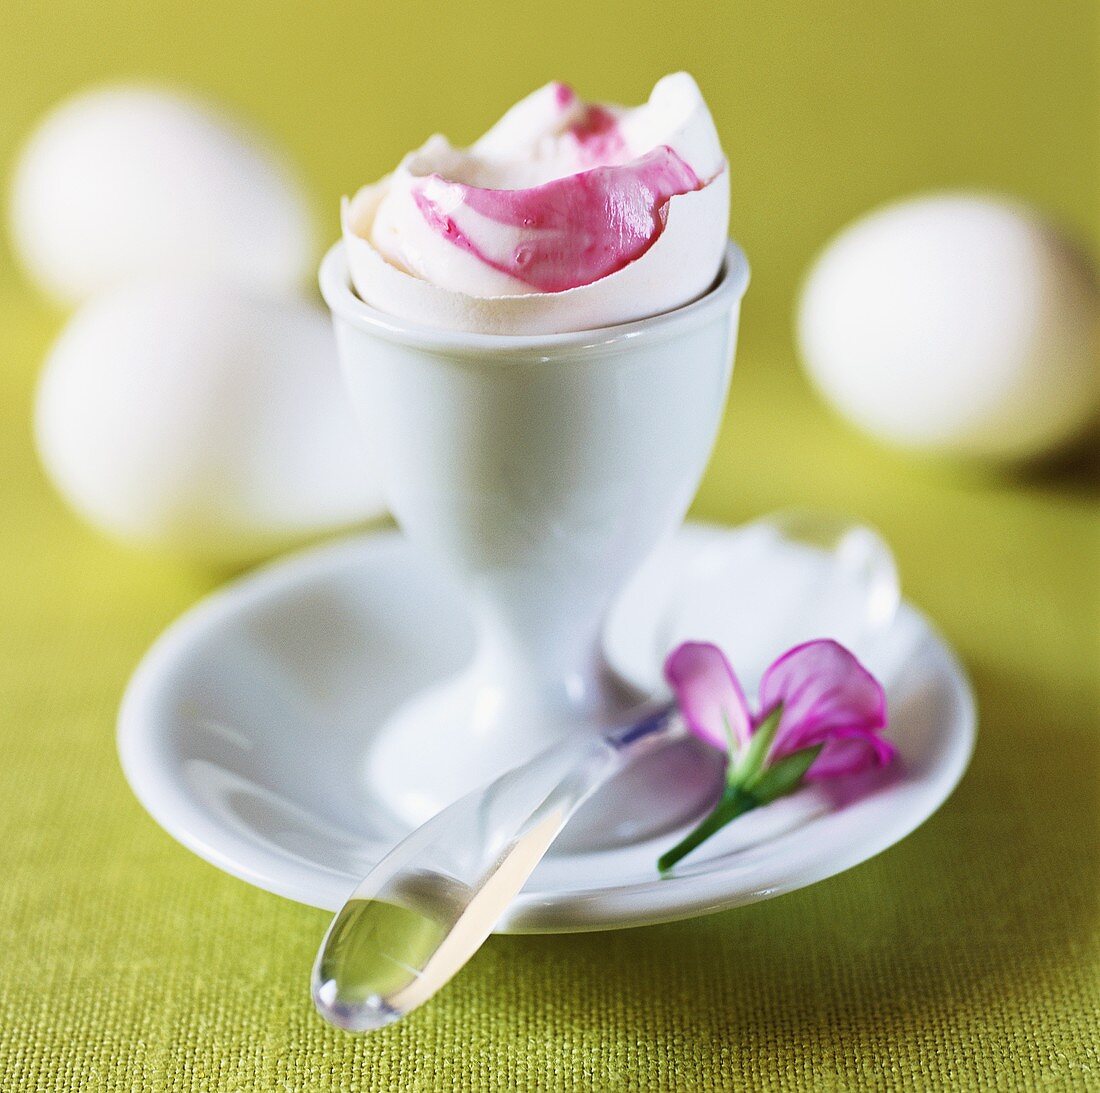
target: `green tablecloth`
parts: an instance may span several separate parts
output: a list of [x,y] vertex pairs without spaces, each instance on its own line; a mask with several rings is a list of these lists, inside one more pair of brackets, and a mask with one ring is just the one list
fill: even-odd
[[[670,6],[465,7],[442,16],[435,8],[194,2],[178,6],[68,3],[7,5],[0,19],[0,155],[6,163],[17,136],[46,102],[84,79],[113,73],[186,78],[252,111],[290,142],[329,213],[339,192],[379,173],[435,124],[468,138],[505,103],[551,75],[571,76],[588,92],[636,100],[651,77],[680,64],[693,70],[709,94],[734,163],[734,228],[756,265],[727,423],[695,508],[699,516],[732,522],[781,505],[808,503],[854,512],[878,525],[896,548],[908,595],[938,622],[973,671],[982,719],[974,767],[944,809],[903,844],[841,877],[768,903],[675,925],[587,936],[496,938],[438,1000],[395,1028],[366,1039],[339,1034],[314,1017],[306,991],[308,967],[327,916],[252,889],[193,857],[152,824],[129,793],[114,757],[113,720],[126,677],[157,632],[218,580],[108,545],[77,524],[47,488],[34,459],[28,426],[35,367],[60,323],[6,270],[0,272],[0,930],[0,1090],[73,1090],[904,1089],[1100,1088],[1100,857],[1098,853],[1100,472],[1094,460],[1043,474],[992,476],[923,468],[853,438],[803,388],[786,334],[796,274],[829,231],[872,202],[919,186],[974,182],[1040,199],[1095,240],[1094,38],[1088,4],[700,5],[689,18]],[[629,50],[615,21],[630,18]]]

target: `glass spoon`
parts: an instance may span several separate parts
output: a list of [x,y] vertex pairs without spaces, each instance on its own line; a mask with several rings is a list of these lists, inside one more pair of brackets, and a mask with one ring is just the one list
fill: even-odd
[[330,1023],[350,1031],[367,1031],[387,1026],[433,996],[481,946],[570,817],[592,793],[637,756],[678,734],[679,719],[671,705],[653,710],[620,733],[558,744],[449,806],[406,837],[362,881],[329,927],[313,969],[312,992],[316,1008]]
[[[465,965],[487,938],[567,822],[595,791],[641,756],[681,736],[685,729],[674,706],[668,704],[646,708],[631,725],[601,737],[566,740],[450,805],[405,838],[369,872],[334,919],[323,940],[312,973],[312,994],[316,1008],[328,1022],[347,1031],[363,1032],[386,1027],[429,999]],[[798,613],[823,629],[807,636],[830,636],[829,615],[836,610],[838,625],[866,642],[891,623],[899,600],[897,573],[889,549],[872,530],[825,515],[782,513],[731,534],[731,542],[765,543],[770,551],[781,545],[814,555],[817,567],[799,589]],[[752,614],[774,626],[776,615],[764,602],[756,602]],[[789,597],[789,587],[777,589],[777,596]],[[713,560],[724,571],[726,561]]]

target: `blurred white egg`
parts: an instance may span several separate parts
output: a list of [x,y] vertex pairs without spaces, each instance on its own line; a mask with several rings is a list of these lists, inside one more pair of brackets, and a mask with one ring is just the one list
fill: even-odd
[[1083,257],[1037,214],[1022,206],[985,195],[949,194],[917,198],[871,213],[843,231],[824,251],[808,275],[799,307],[798,332],[806,368],[822,394],[855,424],[884,441],[912,449],[992,459],[1016,460],[1037,456],[1075,437],[1095,418],[1100,398],[1100,359],[1097,340],[1098,296],[1095,275]]
[[72,303],[131,279],[166,275],[213,276],[276,291],[297,288],[313,273],[314,239],[308,204],[288,165],[256,136],[207,105],[177,93],[141,86],[118,86],[78,94],[52,110],[29,139],[16,163],[11,192],[11,227],[17,252],[30,275],[53,297]]
[[333,335],[327,314],[306,302],[164,281],[125,287],[95,298],[76,313],[49,354],[37,394],[36,431],[41,460],[61,493],[94,525],[122,540],[212,562],[246,561],[320,532],[378,515],[384,505],[363,453],[340,382]]

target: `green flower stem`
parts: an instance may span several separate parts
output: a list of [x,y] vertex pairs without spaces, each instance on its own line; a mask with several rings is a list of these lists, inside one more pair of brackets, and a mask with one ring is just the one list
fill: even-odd
[[675,864],[732,820],[757,807],[761,802],[751,793],[736,785],[727,785],[718,803],[710,814],[682,840],[658,859],[658,870],[663,874],[672,868]]

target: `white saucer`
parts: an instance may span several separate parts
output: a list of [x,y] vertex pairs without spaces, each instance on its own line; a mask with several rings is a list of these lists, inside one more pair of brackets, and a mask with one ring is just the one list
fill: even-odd
[[[459,595],[432,572],[397,531],[342,540],[280,561],[208,597],[173,625],[147,654],[128,687],[120,715],[119,746],[125,775],[144,806],[169,833],[206,860],[251,884],[304,903],[334,911],[370,866],[404,833],[400,824],[371,803],[362,759],[372,732],[409,694],[462,668],[473,650],[473,634]],[[842,609],[832,636],[848,640],[887,686],[891,716],[889,735],[900,748],[900,761],[886,771],[808,789],[748,815],[718,834],[666,879],[657,878],[655,861],[676,834],[586,852],[564,845],[545,858],[500,925],[503,932],[553,932],[606,928],[668,920],[760,900],[830,877],[888,848],[923,822],[950,794],[968,763],[975,736],[975,711],[967,678],[950,649],[918,612],[904,603],[893,624],[865,649],[857,636],[845,635]],[[782,647],[760,649],[763,620],[752,621],[751,592],[788,579],[790,559],[747,549],[744,533],[689,525],[652,560],[624,594],[607,627],[607,653],[612,663],[629,681],[648,689],[659,687],[661,659],[672,641],[688,636],[722,643],[751,686],[755,672]],[[810,636],[793,617],[770,625],[767,642],[781,647]]]

